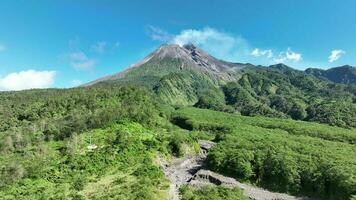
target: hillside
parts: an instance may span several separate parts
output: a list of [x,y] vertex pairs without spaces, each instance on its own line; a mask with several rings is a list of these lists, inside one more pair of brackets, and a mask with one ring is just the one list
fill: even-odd
[[356,133],[355,129],[347,130],[314,123],[258,117],[246,117],[208,110],[192,108],[183,108],[175,112],[173,116],[173,122],[185,129],[192,131],[205,131],[210,132],[218,143],[208,155],[208,165],[210,169],[245,182],[249,182],[273,191],[286,192],[297,195],[305,195],[319,199],[349,199],[351,195],[356,193],[356,180],[354,176],[356,169],[355,151],[355,145]]
[[347,65],[339,67],[331,68],[327,70],[316,69],[314,68],[310,68],[305,71],[308,74],[310,74],[322,79],[325,79],[336,83],[349,84],[356,84],[356,68],[348,65]]
[[218,88],[222,83],[237,80],[239,70],[247,65],[225,62],[217,59],[209,55],[202,50],[190,44],[181,47],[177,45],[164,45],[160,47],[155,51],[141,61],[131,66],[122,72],[114,75],[102,78],[87,84],[91,85],[99,83],[108,83],[117,82],[122,84],[139,85],[147,87],[151,89],[166,102],[175,105],[191,105],[197,102],[199,96],[203,91]]
[[[171,193],[174,180],[182,180],[186,177],[195,177],[195,168],[186,163],[182,175],[178,173],[172,178],[164,169],[175,164],[176,160],[190,161],[203,153],[205,165],[196,163],[201,169],[213,171],[216,177],[225,177],[239,187],[234,188],[224,187],[211,178],[205,179],[207,187],[196,187],[188,179],[173,188],[177,196],[186,199],[243,199],[257,195],[261,200],[267,192],[272,197],[277,195],[294,199],[304,196],[329,200],[333,199],[340,200],[349,199],[356,194],[354,176],[355,172],[354,147],[356,142],[355,119],[354,86],[329,83],[282,64],[267,67],[226,63],[207,56],[206,60],[214,59],[215,64],[197,65],[202,62],[173,56],[183,48],[175,46],[163,47],[173,49],[175,54],[168,53],[164,49],[146,62],[129,70],[122,75],[111,76],[89,86],[69,89],[50,89],[0,93],[0,196],[4,199],[153,199],[168,199]],[[201,152],[199,146],[201,140],[217,143],[209,152]],[[334,126],[301,121],[297,119],[326,123]],[[183,55],[192,56],[187,49]],[[191,106],[211,109],[199,109]]]
[[[100,79],[82,87],[67,89],[50,89],[0,93],[0,193],[2,199],[161,199],[169,199],[172,190],[176,196],[185,199],[245,199],[256,196],[261,200],[268,194],[270,200],[280,197],[284,200],[291,199],[301,199],[305,196],[317,199],[336,200],[350,199],[356,194],[355,167],[356,121],[355,84],[337,84],[304,73],[283,64],[278,64],[267,67],[225,62],[212,57],[193,45],[164,45],[141,62],[118,74]],[[207,152],[200,145],[200,140],[216,144]],[[223,177],[237,187],[221,185],[216,177]],[[196,187],[195,183],[207,185],[202,187]],[[196,176],[205,176],[204,182]]]
[[[172,45],[163,45],[141,61],[120,73],[99,79],[86,85],[109,84],[115,83],[123,85],[137,85],[146,87],[166,103],[176,106],[192,105],[202,108],[207,108],[221,111],[238,113],[249,116],[265,116],[285,118],[290,118],[298,120],[315,121],[343,127],[356,127],[355,115],[356,89],[356,84],[337,84],[324,79],[314,73],[310,76],[311,70],[305,72],[297,70],[283,64],[279,64],[268,66],[255,66],[251,64],[232,63],[223,61],[213,57],[194,45],[190,44],[184,46]],[[344,77],[348,76],[346,71]],[[339,70],[341,74],[345,72]]]
[[[289,119],[282,119],[259,117],[247,117],[215,111],[193,108],[174,109],[157,98],[144,88],[104,84],[100,84],[95,86],[61,90],[36,90],[0,93],[0,165],[0,199],[143,199],[147,200],[168,199],[170,188],[170,182],[163,172],[160,160],[173,161],[182,158],[191,158],[199,152],[199,140],[210,140],[218,143],[207,153],[208,169],[242,182],[250,188],[260,187],[257,191],[262,191],[261,187],[274,192],[282,192],[297,196],[309,196],[321,199],[347,199],[356,194],[353,174],[355,174],[354,145],[356,141],[356,129],[347,129]],[[215,187],[213,180],[208,187],[198,188],[191,186],[179,188],[183,199],[247,199],[239,188]]]

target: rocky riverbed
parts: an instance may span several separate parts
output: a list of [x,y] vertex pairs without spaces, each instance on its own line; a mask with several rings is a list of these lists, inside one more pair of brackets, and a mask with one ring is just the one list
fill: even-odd
[[170,186],[169,195],[170,200],[180,200],[179,189],[181,185],[188,184],[196,187],[200,187],[206,185],[218,185],[226,187],[237,187],[243,190],[244,194],[251,199],[256,200],[305,200],[309,198],[295,197],[287,194],[271,192],[264,189],[253,186],[239,182],[232,178],[224,176],[208,170],[204,169],[206,157],[209,150],[211,148],[216,144],[214,142],[201,140],[199,143],[201,147],[201,151],[200,154],[193,156],[188,156],[181,158],[175,158],[169,163],[163,159],[159,159],[160,164],[166,176],[171,182]]

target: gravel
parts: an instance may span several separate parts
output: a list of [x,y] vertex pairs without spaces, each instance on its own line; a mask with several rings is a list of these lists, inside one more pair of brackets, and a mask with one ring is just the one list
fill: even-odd
[[213,183],[209,180],[213,179],[218,180],[219,185],[227,187],[237,187],[243,190],[244,194],[253,200],[311,200],[310,198],[300,197],[295,197],[287,194],[271,192],[267,190],[246,184],[239,182],[232,178],[224,176],[208,170],[204,170],[205,161],[206,159],[207,151],[216,144],[210,141],[205,141],[199,141],[201,148],[201,154],[194,156],[188,156],[181,158],[175,158],[169,163],[165,160],[161,158],[158,158],[160,164],[166,176],[170,181],[169,200],[180,200],[179,188],[183,185],[188,184],[193,186],[200,187],[206,185],[216,185],[217,183]]

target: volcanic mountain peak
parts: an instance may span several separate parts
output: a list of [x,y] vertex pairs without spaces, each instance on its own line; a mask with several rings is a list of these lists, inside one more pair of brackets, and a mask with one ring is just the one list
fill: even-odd
[[157,59],[172,58],[186,60],[190,60],[190,54],[188,50],[178,45],[174,44],[166,44],[162,45],[157,49],[142,60],[140,62],[130,65],[128,69],[137,67],[142,65],[154,58]]
[[188,58],[189,56],[189,52],[184,48],[178,45],[174,44],[165,44],[161,46],[152,54],[155,56],[155,57],[163,59],[164,58]]
[[205,58],[214,59],[214,58],[206,53],[201,49],[197,47],[192,44],[188,44],[181,46],[180,46],[176,44],[165,44],[161,46],[152,54],[156,57],[161,59],[166,58],[177,58],[185,61],[188,62]]
[[190,43],[181,46],[174,44],[169,44],[163,45],[159,48],[153,53],[154,57],[161,58],[159,59],[168,58],[172,58],[179,59],[186,64],[193,66],[199,66],[206,69],[216,73],[227,71],[231,71],[235,69],[232,68],[240,68],[244,66],[242,65],[223,61],[216,58],[210,55],[203,50]]
[[[119,73],[99,79],[86,85],[91,85],[100,82],[110,80],[114,80],[123,78],[132,72],[137,70],[143,66],[145,66],[145,72],[150,74],[146,74],[138,73],[142,76],[148,75],[153,76],[158,75],[160,70],[162,71],[167,70],[168,67],[182,70],[186,68],[189,69],[194,69],[202,72],[205,74],[210,74],[218,79],[225,80],[236,80],[232,74],[237,71],[247,66],[248,65],[243,64],[233,63],[223,61],[216,58],[210,55],[203,50],[197,47],[192,44],[186,44],[182,46],[175,44],[164,44],[157,49],[138,63],[131,65],[126,69]],[[168,60],[172,60],[172,59],[177,61],[182,64],[168,64],[170,63],[163,64],[164,69],[162,68],[158,71],[154,68],[157,67],[157,61],[161,62],[161,64]]]

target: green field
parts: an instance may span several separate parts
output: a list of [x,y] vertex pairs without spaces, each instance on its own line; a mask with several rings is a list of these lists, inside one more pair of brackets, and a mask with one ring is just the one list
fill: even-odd
[[188,186],[185,186],[181,188],[182,200],[249,200],[249,198],[248,198],[242,194],[242,191],[236,188],[232,189],[225,188],[223,187],[219,187],[207,186],[199,189]]

